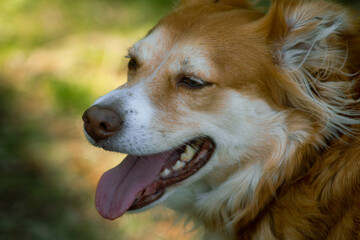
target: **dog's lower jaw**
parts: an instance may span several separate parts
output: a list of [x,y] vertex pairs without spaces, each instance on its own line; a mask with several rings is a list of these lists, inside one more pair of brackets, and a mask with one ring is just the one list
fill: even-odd
[[209,185],[204,181],[202,180],[198,180],[200,181],[195,182],[188,186],[184,186],[180,187],[173,192],[164,202],[165,206],[174,210],[180,213],[191,214],[192,210],[195,206],[194,205],[194,201],[196,201],[197,197],[204,193],[211,191],[211,186]]
[[178,186],[174,189],[170,189],[171,193],[169,195],[164,201],[165,206],[176,211],[180,213],[184,213],[191,216],[191,213],[194,213],[195,207],[194,203],[197,199],[201,197],[201,195],[212,191],[213,187],[209,181],[207,181],[208,177],[214,173],[214,166],[218,161],[218,153],[216,150],[212,157],[206,165],[196,174],[187,182],[185,182],[181,185]]

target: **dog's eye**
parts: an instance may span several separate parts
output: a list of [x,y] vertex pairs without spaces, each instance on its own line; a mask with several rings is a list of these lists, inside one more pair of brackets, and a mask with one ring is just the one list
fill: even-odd
[[129,55],[127,55],[126,58],[130,58],[130,59],[128,63],[128,69],[133,71],[137,69],[138,67],[138,63],[135,57],[133,57]]
[[136,59],[133,58],[132,57],[128,63],[128,69],[131,70],[136,70],[138,65]]
[[210,84],[204,81],[193,77],[185,76],[183,77],[182,77],[178,84],[178,85],[182,85],[189,88],[195,89],[199,89],[204,87]]

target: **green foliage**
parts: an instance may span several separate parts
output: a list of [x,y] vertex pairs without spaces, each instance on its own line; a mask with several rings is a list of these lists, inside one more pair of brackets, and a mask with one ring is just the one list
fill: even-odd
[[[60,196],[59,188],[51,180],[52,174],[50,170],[42,167],[35,156],[29,150],[29,144],[34,141],[42,143],[46,138],[39,125],[26,119],[25,114],[16,111],[17,105],[18,92],[12,87],[0,85],[0,101],[5,104],[0,105],[1,118],[0,131],[1,135],[0,144],[0,173],[1,177],[0,190],[2,196],[0,207],[0,239],[44,239],[42,236],[46,235],[49,230],[47,226],[51,225],[51,221],[61,220],[62,208],[66,201],[63,201],[65,196]],[[42,226],[41,232],[36,230],[40,230],[38,226]]]
[[90,240],[103,239],[112,239],[116,236],[121,237],[119,232],[112,230],[107,226],[97,222],[87,216],[86,211],[89,207],[89,200],[92,193],[86,188],[72,190],[63,185],[64,172],[55,166],[49,157],[49,146],[54,140],[45,130],[42,120],[35,120],[26,113],[17,111],[21,93],[13,87],[0,84],[0,91],[0,111],[1,115],[0,122],[0,174],[1,178],[0,185],[1,198],[0,203],[0,239],[30,239],[45,240],[50,239],[59,240],[86,239]]
[[91,90],[86,85],[82,84],[76,84],[75,81],[63,81],[53,76],[48,76],[43,78],[46,80],[50,88],[49,97],[52,98],[57,108],[60,112],[60,114],[81,114],[84,110],[90,106],[94,98],[95,98],[91,92]]

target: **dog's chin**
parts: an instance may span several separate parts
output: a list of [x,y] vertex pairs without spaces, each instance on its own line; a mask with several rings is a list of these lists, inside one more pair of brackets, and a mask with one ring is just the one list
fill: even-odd
[[[169,150],[148,155],[135,155],[129,154],[119,165],[103,174],[98,184],[96,195],[96,203],[97,209],[101,215],[105,218],[113,220],[119,217],[128,211],[135,212],[145,210],[164,200],[180,187],[195,181],[204,173],[201,170],[210,160],[216,148],[214,141],[209,137],[198,137],[180,144],[176,147]],[[101,147],[109,151],[117,151],[112,147],[107,145],[106,142],[96,142],[90,138],[90,142],[96,146]]]

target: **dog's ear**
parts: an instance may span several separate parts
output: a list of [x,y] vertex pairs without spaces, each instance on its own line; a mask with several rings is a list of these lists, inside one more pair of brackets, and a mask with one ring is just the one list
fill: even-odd
[[272,5],[266,17],[267,24],[266,29],[270,29],[268,37],[274,41],[275,60],[278,64],[292,70],[302,67],[308,67],[316,65],[323,62],[325,55],[331,55],[332,60],[343,62],[344,58],[343,52],[346,40],[341,37],[351,28],[350,23],[349,16],[343,8],[335,4],[327,3],[329,2],[298,0],[273,0]]
[[246,8],[250,6],[247,0],[181,0],[178,5],[180,7],[190,5],[204,4],[208,3],[223,4],[229,5],[242,8]]
[[315,115],[329,127],[337,129],[345,129],[346,125],[354,123],[353,113],[348,110],[349,105],[354,104],[354,86],[359,80],[357,73],[360,69],[359,59],[360,55],[360,41],[359,21],[346,8],[329,2],[301,0],[273,0],[270,10],[260,21],[260,30],[266,34],[272,53],[274,62],[278,67],[279,72],[283,75],[280,85],[287,88],[289,102],[287,104]]

